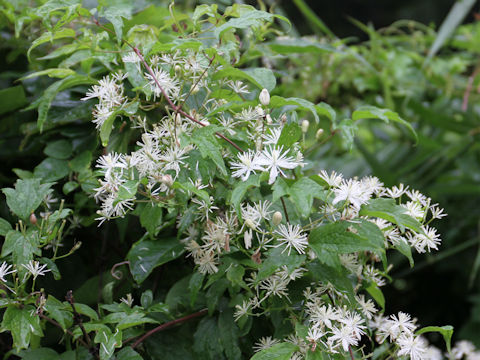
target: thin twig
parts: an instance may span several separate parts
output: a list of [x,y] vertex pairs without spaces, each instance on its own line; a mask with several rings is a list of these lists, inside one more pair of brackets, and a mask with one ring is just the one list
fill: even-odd
[[[56,321],[43,314],[39,313],[39,317],[43,319],[66,332],[73,338],[75,338],[75,336],[71,330],[65,329]],[[81,338],[76,339],[81,343],[84,347],[89,348],[88,344]]]
[[351,360],[355,360],[355,358],[351,347],[349,344],[349,351],[351,359]]
[[468,79],[467,85],[466,89],[464,93],[462,105],[462,111],[466,111],[468,107],[469,96],[471,92],[473,85],[474,80],[475,78],[478,74],[480,70],[480,68],[477,67],[470,77]]
[[142,336],[131,345],[133,349],[135,348],[147,338],[156,333],[157,332],[164,330],[168,328],[177,324],[179,324],[189,320],[203,315],[207,313],[208,309],[203,309],[197,312],[178,319],[173,320],[169,322],[163,324],[149,331]]
[[282,204],[286,219],[287,223],[290,223],[288,214],[285,202],[283,196],[281,197],[280,198]]
[[78,324],[83,334],[83,336],[91,353],[93,353],[93,348],[91,340],[83,324],[81,316],[76,310],[74,303],[73,293],[70,289],[67,293],[66,297],[65,297],[67,301],[71,306],[73,313],[75,322]]

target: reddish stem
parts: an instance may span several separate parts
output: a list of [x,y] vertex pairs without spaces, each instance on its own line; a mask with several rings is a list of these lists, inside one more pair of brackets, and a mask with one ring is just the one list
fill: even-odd
[[177,324],[179,324],[187,321],[194,318],[204,315],[208,310],[207,309],[203,309],[197,312],[178,319],[173,320],[169,322],[163,324],[149,331],[142,336],[131,345],[133,349],[135,348],[147,338],[154,334],[158,332],[166,329]]

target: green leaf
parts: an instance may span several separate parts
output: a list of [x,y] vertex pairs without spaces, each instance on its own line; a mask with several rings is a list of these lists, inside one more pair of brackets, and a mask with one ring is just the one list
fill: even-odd
[[6,235],[12,228],[11,224],[6,220],[2,218],[0,218],[0,236],[6,236]]
[[33,260],[33,254],[41,255],[41,250],[39,249],[38,236],[35,232],[31,231],[25,234],[25,235],[18,231],[10,230],[6,235],[2,248],[1,256],[4,257],[10,254],[13,256],[13,261],[17,266],[20,278],[26,273],[26,269],[20,265],[27,264],[31,260]]
[[296,207],[298,212],[301,216],[305,218],[309,216],[312,209],[313,201],[313,197],[320,198],[324,198],[324,190],[319,184],[307,177],[303,177],[290,186],[288,190],[288,193],[292,202],[293,202]]
[[203,281],[205,277],[205,275],[197,271],[195,271],[189,281],[188,289],[190,290],[190,306],[193,307],[196,301],[199,292],[203,285]]
[[249,68],[241,70],[246,73],[258,83],[262,88],[266,88],[269,92],[273,91],[276,85],[276,79],[273,71],[267,68]]
[[151,203],[147,203],[143,208],[140,214],[140,222],[142,226],[146,229],[151,237],[155,237],[158,233],[160,227],[162,223],[163,213],[163,209],[159,206]]
[[374,224],[366,220],[360,219],[355,222],[343,221],[338,221],[334,223],[323,225],[311,231],[309,238],[310,247],[321,257],[323,251],[339,254],[356,252],[361,251],[374,251],[384,254],[384,236],[380,229]]
[[405,214],[406,210],[403,206],[397,205],[393,199],[387,199],[379,198],[370,200],[369,203],[362,205],[359,214],[361,216],[365,216],[376,217],[384,219],[399,226],[402,233],[405,232],[405,228],[408,228],[418,233],[423,233],[420,223],[415,219],[409,215]]
[[130,269],[133,277],[136,282],[139,283],[143,282],[155,268],[161,265],[179,257],[185,251],[183,245],[175,238],[168,239],[161,239],[157,241],[145,241],[141,240],[133,245],[127,256],[127,260],[130,261]]
[[426,61],[428,62],[440,49],[450,36],[454,33],[457,28],[468,14],[477,1],[475,0],[461,0],[454,3],[446,18],[443,22],[434,41],[429,50]]
[[315,280],[320,281],[326,283],[330,283],[338,290],[343,292],[347,294],[351,301],[354,301],[355,294],[353,286],[351,281],[349,278],[350,272],[341,266],[334,267],[327,264],[322,264],[323,259],[316,259],[316,260],[307,264],[306,266],[312,276]]
[[198,189],[194,184],[190,183],[183,183],[175,182],[172,186],[172,188],[177,189],[181,189],[183,190],[194,194],[201,198],[204,201],[208,203],[210,202],[210,198],[208,192],[204,191],[206,190]]
[[76,156],[71,160],[69,161],[69,165],[72,170],[76,172],[80,172],[88,168],[92,160],[92,152],[90,151],[83,151],[83,152]]
[[309,111],[313,114],[314,118],[317,123],[320,121],[319,115],[325,116],[333,122],[335,119],[335,113],[331,107],[325,103],[321,103],[316,105],[306,100],[299,98],[285,98],[278,96],[272,96],[270,102],[270,107],[274,108],[277,107],[290,106],[294,109]]
[[59,159],[67,159],[71,156],[72,152],[72,144],[70,141],[64,140],[60,140],[49,143],[44,150],[44,154],[52,158]]
[[266,258],[261,264],[257,275],[255,280],[258,283],[264,279],[275,273],[279,268],[279,267],[284,265],[287,266],[288,270],[291,271],[299,267],[304,263],[306,259],[306,255],[300,255],[293,252],[289,255],[283,248],[278,247],[270,250],[266,253]]
[[361,119],[379,119],[387,123],[389,123],[390,120],[401,124],[407,127],[418,143],[418,136],[411,124],[406,121],[400,117],[397,113],[387,109],[382,109],[377,107],[371,106],[362,106],[353,112],[352,116],[352,120],[357,121]]
[[30,47],[27,52],[27,56],[30,61],[30,54],[33,49],[44,43],[48,42],[52,42],[55,40],[63,38],[71,38],[75,37],[75,32],[73,29],[69,28],[63,28],[53,33],[51,32],[47,32],[43,33],[40,37],[33,41],[31,46]]
[[51,295],[49,295],[47,301],[45,305],[45,309],[48,314],[48,316],[57,321],[61,326],[65,330],[71,327],[73,323],[73,315],[71,311],[65,311],[65,304],[61,302],[55,298]]
[[284,343],[276,344],[269,348],[261,351],[255,354],[250,360],[289,360],[293,353],[298,350],[298,346],[294,344],[286,342],[282,342]]
[[50,85],[43,93],[42,97],[29,108],[33,108],[38,107],[38,116],[37,125],[39,130],[42,131],[45,123],[47,119],[47,115],[50,108],[52,102],[55,98],[58,93],[69,88],[79,85],[90,84],[95,82],[87,76],[81,75],[71,75]]
[[34,172],[34,176],[37,178],[41,178],[43,182],[53,182],[57,180],[61,179],[65,177],[69,174],[70,170],[67,160],[64,160],[52,158],[45,158],[40,164],[35,167]]
[[450,354],[451,350],[451,338],[453,334],[453,330],[454,330],[453,326],[448,325],[444,326],[431,326],[425,327],[416,331],[416,334],[419,335],[429,332],[436,332],[440,333],[443,337],[445,341],[447,349],[447,350]]
[[407,258],[409,262],[411,268],[413,268],[414,264],[414,260],[412,254],[412,249],[410,245],[405,241],[404,240],[400,240],[397,244],[393,245],[393,247]]
[[236,211],[238,216],[241,217],[240,205],[243,199],[249,188],[254,187],[260,187],[260,175],[256,174],[254,175],[250,175],[247,181],[238,182],[234,187],[230,198],[230,202],[234,207]]
[[34,349],[22,350],[19,354],[22,360],[60,360],[59,354],[57,352],[50,348],[38,348]]
[[276,80],[274,75],[272,71],[268,69],[256,68],[252,68],[243,70],[235,68],[231,66],[226,66],[218,71],[213,75],[213,80],[216,80],[225,78],[232,79],[237,79],[246,80],[260,89],[266,88],[267,90],[272,91],[276,84]]
[[221,343],[229,360],[238,360],[242,358],[242,354],[239,345],[239,330],[235,322],[233,317],[233,313],[231,309],[226,310],[221,312],[219,316],[218,322],[218,326],[220,338]]
[[138,189],[139,181],[137,180],[129,180],[124,183],[120,185],[116,200],[117,201],[127,200],[130,199],[134,198],[136,194]]
[[102,14],[105,18],[111,22],[114,28],[118,43],[120,43],[122,39],[123,23],[123,18],[130,19],[133,12],[134,7],[134,3],[128,0],[107,0],[102,3],[105,4],[105,8],[103,9]]
[[33,335],[44,336],[40,324],[40,318],[37,316],[31,316],[31,312],[36,311],[33,306],[28,305],[21,309],[20,309],[15,306],[8,306],[3,316],[3,320],[1,326],[2,331],[9,330],[13,338],[13,347],[17,349],[28,348]]
[[15,86],[0,90],[0,99],[3,99],[0,103],[0,115],[4,114],[9,112],[20,108],[27,104],[27,101],[23,87],[20,85]]
[[299,140],[302,134],[302,131],[299,125],[295,122],[290,122],[292,123],[287,123],[283,128],[278,141],[277,144],[279,146],[283,146],[286,148],[290,148],[293,144]]
[[199,323],[196,331],[194,334],[194,342],[193,347],[194,351],[198,354],[196,358],[207,359],[222,359],[223,348],[216,319],[213,317],[204,317]]
[[227,175],[227,171],[224,162],[221,152],[221,148],[213,134],[214,130],[208,126],[195,130],[192,135],[191,141],[198,146],[198,148],[203,158],[209,157],[217,166],[223,175]]
[[[77,312],[80,314],[87,316],[91,319],[98,322],[99,318],[97,312],[94,310],[89,306],[85,304],[79,303],[76,302],[74,305]],[[65,309],[70,309],[72,305],[68,304],[65,304]]]
[[261,25],[266,21],[272,21],[274,15],[263,11],[257,10],[252,7],[252,8],[244,12],[240,17],[236,18],[231,18],[225,23],[218,27],[214,29],[214,34],[217,39],[219,39],[221,34],[226,31],[230,29],[244,29],[253,27],[257,27]]
[[134,350],[129,346],[125,347],[115,354],[116,358],[116,360],[143,360],[143,357]]
[[371,283],[366,289],[366,290],[383,310],[385,309],[385,299],[383,294],[381,290],[375,283]]
[[272,42],[266,43],[274,52],[281,54],[304,53],[324,54],[327,53],[338,52],[334,47],[328,44],[322,44],[318,42],[313,42],[305,39],[295,38],[290,39],[278,39]]
[[120,112],[119,110],[116,110],[112,112],[112,113],[103,123],[100,128],[100,137],[102,144],[105,148],[108,144],[111,133],[113,129],[114,120],[116,119]]
[[32,212],[33,213],[43,201],[44,197],[52,191],[50,188],[51,184],[41,184],[40,179],[34,178],[33,179],[17,180],[15,184],[15,189],[9,188],[3,188],[2,191],[6,197],[8,206],[12,212],[26,222]]
[[46,75],[53,78],[64,78],[68,76],[76,74],[75,73],[75,71],[70,69],[62,68],[52,68],[44,70],[35,72],[27,75],[19,79],[20,80],[24,80],[41,76]]

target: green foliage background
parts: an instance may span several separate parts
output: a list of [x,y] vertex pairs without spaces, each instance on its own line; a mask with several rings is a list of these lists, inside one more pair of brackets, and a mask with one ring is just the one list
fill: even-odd
[[[480,25],[474,21],[452,28],[452,34],[437,53],[428,57],[429,50],[438,38],[437,28],[408,20],[400,20],[382,29],[353,21],[367,39],[337,38],[324,27],[327,15],[318,16],[304,9],[297,18],[293,18],[291,33],[296,34],[301,23],[302,31],[313,35],[296,40],[295,44],[279,42],[263,49],[265,59],[254,53],[254,63],[271,62],[278,80],[274,95],[309,99],[313,103],[326,102],[336,109],[337,130],[332,131],[331,123],[322,118],[319,125],[332,140],[316,147],[310,157],[315,159],[314,168],[338,170],[349,176],[373,174],[389,186],[402,182],[428,195],[441,205],[449,215],[438,227],[444,241],[440,252],[420,257],[415,268],[410,270],[406,257],[392,255],[394,282],[385,291],[389,313],[404,309],[416,315],[422,323],[435,325],[452,324],[456,329],[454,338],[471,339],[479,347],[480,317],[479,269],[480,265],[480,142],[479,71]],[[128,217],[103,224],[99,229],[94,221],[97,204],[82,191],[90,191],[96,184],[91,165],[101,153],[101,146],[90,120],[92,103],[79,101],[92,79],[79,78],[57,91],[50,86],[51,97],[46,101],[36,102],[48,86],[70,74],[68,69],[79,64],[86,69],[90,68],[88,48],[77,52],[75,56],[51,56],[53,45],[47,41],[30,50],[32,42],[42,35],[41,17],[31,17],[27,3],[2,1],[0,5],[0,46],[3,55],[0,60],[0,188],[12,187],[18,177],[26,180],[33,174],[47,182],[56,182],[55,191],[65,197],[80,226],[71,230],[69,237],[84,244],[71,256],[56,263],[63,278],[38,278],[38,284],[58,299],[63,299],[67,290],[72,289],[77,302],[93,307],[101,300],[107,303],[131,293],[139,297],[146,288],[152,293],[143,292],[142,305],[151,305],[151,297],[166,298],[166,304],[188,310],[189,300],[184,293],[190,279],[178,280],[190,274],[188,260],[179,258],[153,272],[141,288],[125,279],[117,280],[110,271],[113,265],[124,260],[133,244],[143,236],[141,218]],[[197,353],[209,353],[226,346],[201,336],[231,329],[227,323],[231,318],[227,303],[218,306],[225,311],[218,319],[205,318],[162,333],[147,340],[148,353],[154,358],[170,359],[189,358],[192,345]],[[168,1],[158,1],[146,10],[149,2],[135,4],[134,15],[124,22],[124,33],[134,26],[146,22],[161,27],[168,12]],[[358,119],[377,118],[354,123],[356,108],[371,106],[390,109],[411,125],[418,135],[418,141],[405,126],[394,125],[395,116],[367,108],[368,117],[356,112]],[[112,133],[109,146],[126,149],[130,130]],[[0,337],[0,353],[7,353],[11,345],[10,335],[3,333]],[[0,201],[0,217],[14,223],[3,196]],[[54,348],[60,332],[53,330],[45,334],[46,343]],[[30,78],[26,75],[49,68],[62,68],[58,72]],[[178,3],[178,12],[191,10],[194,2]],[[282,15],[289,10],[280,3],[272,9]],[[214,297],[224,284],[220,283],[205,295]],[[307,134],[311,142],[315,142],[315,128]],[[106,52],[95,59],[101,62],[110,55]],[[110,21],[115,22],[121,14],[110,14]],[[252,345],[247,340],[240,345],[245,349]],[[165,320],[165,315],[159,312],[158,319]],[[43,125],[41,133],[37,121]]]

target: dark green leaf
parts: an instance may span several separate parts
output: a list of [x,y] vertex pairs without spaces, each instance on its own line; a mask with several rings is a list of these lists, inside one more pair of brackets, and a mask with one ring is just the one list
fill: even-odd
[[181,243],[175,238],[171,238],[169,239],[160,239],[157,241],[140,241],[134,244],[128,254],[126,259],[130,261],[130,267],[132,275],[136,282],[139,283],[143,282],[153,270],[153,269],[182,255],[185,250]]
[[289,360],[293,353],[298,350],[298,346],[294,344],[286,342],[282,342],[284,343],[277,344],[267,349],[261,351],[255,354],[250,360]]
[[158,233],[159,227],[161,226],[163,217],[163,211],[162,207],[151,203],[147,203],[143,208],[140,215],[140,220],[141,224],[148,232],[151,237],[155,237]]
[[283,146],[286,148],[290,148],[293,144],[299,140],[302,134],[302,132],[300,126],[295,122],[291,122],[293,123],[287,123],[283,128],[277,143],[278,146]]
[[257,283],[278,271],[280,266],[286,265],[289,271],[291,271],[299,267],[304,263],[306,259],[306,255],[300,255],[293,252],[289,255],[283,248],[277,247],[279,248],[274,248],[268,251],[266,255],[266,259],[262,263],[258,272],[256,279]]
[[8,231],[12,230],[12,227],[10,223],[6,220],[2,218],[0,218],[0,236],[6,236],[6,235]]
[[34,176],[42,179],[43,182],[52,182],[63,178],[67,176],[70,171],[67,160],[64,160],[52,158],[46,158],[35,168],[34,172]]
[[209,157],[217,166],[223,175],[227,175],[227,172],[221,152],[221,148],[216,139],[212,133],[212,129],[208,126],[200,129],[196,129],[192,135],[191,140],[193,143],[197,145],[200,152],[203,158]]
[[52,158],[59,159],[67,159],[71,156],[72,152],[72,145],[70,141],[64,140],[57,140],[59,141],[50,142],[46,147],[43,152],[48,156]]
[[254,175],[250,175],[247,181],[238,182],[235,186],[232,192],[230,201],[236,210],[237,211],[237,215],[241,217],[240,205],[243,199],[249,188],[254,187],[260,187],[260,175],[256,174]]
[[3,188],[2,190],[7,199],[7,204],[12,212],[23,220],[25,221],[29,219],[30,214],[34,212],[42,202],[45,196],[52,191],[50,188],[51,184],[41,184],[40,179],[32,178],[34,179],[17,180],[15,184],[15,189],[9,188]]
[[3,99],[0,103],[0,115],[20,108],[27,104],[27,101],[23,87],[24,86],[18,85],[16,86],[0,90],[0,99]]
[[31,316],[31,312],[36,311],[33,306],[28,305],[21,309],[14,306],[8,306],[3,316],[3,320],[1,324],[2,331],[9,330],[13,338],[13,346],[17,349],[28,348],[33,334],[34,335],[42,336],[43,334],[40,324],[40,318],[37,316]]

